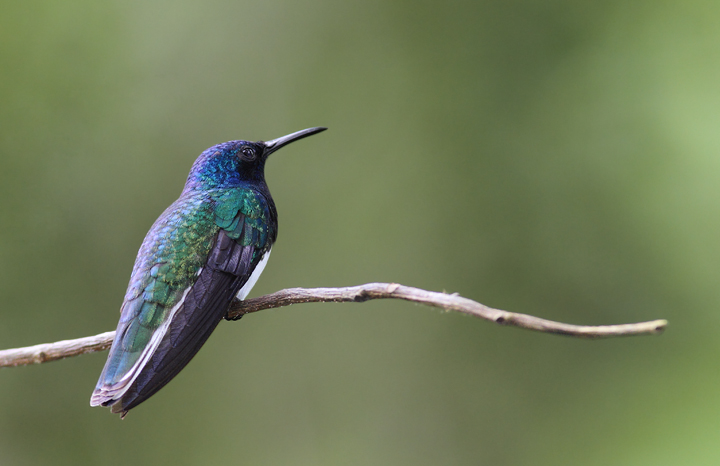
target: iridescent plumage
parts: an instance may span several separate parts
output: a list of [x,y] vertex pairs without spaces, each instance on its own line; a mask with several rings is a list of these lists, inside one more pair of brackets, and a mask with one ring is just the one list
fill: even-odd
[[121,310],[121,316],[107,362],[91,398],[91,406],[112,406],[112,411],[123,415],[164,386],[189,362],[226,314],[232,299],[245,297],[264,266],[277,235],[277,212],[264,179],[264,166],[268,155],[287,144],[325,129],[311,128],[268,142],[232,141],[215,146],[203,152],[194,163],[181,196],[156,221],[146,236],[138,254]]

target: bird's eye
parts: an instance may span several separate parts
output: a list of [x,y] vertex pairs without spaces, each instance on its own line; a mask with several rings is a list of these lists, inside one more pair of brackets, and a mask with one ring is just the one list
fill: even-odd
[[240,156],[242,160],[250,162],[254,161],[256,157],[256,153],[254,149],[250,147],[245,147],[240,151]]

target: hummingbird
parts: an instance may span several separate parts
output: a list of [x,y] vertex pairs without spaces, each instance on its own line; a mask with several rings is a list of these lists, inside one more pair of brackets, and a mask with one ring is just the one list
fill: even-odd
[[163,212],[148,232],[139,250],[120,312],[116,333],[105,365],[90,401],[90,406],[110,406],[112,412],[125,416],[128,411],[149,398],[164,386],[184,368],[207,340],[220,321],[225,318],[233,299],[245,299],[267,264],[278,230],[277,211],[265,180],[264,169],[268,156],[288,144],[327,129],[321,126],[299,131],[267,142],[231,141],[216,145],[202,152],[193,164],[180,197]]

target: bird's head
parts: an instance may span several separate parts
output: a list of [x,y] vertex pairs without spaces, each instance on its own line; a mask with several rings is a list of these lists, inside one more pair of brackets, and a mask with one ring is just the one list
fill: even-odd
[[323,127],[315,127],[299,131],[267,142],[260,141],[254,142],[239,140],[222,143],[205,150],[197,159],[192,167],[185,186],[185,191],[199,189],[203,190],[236,187],[245,184],[264,183],[264,167],[268,156],[282,147],[290,143],[328,129]]

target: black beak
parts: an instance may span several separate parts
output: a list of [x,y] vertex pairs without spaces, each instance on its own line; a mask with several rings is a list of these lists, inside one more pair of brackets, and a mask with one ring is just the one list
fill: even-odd
[[265,150],[262,156],[266,157],[286,145],[290,143],[304,138],[321,132],[326,130],[326,127],[314,127],[295,132],[270,141],[264,142]]

